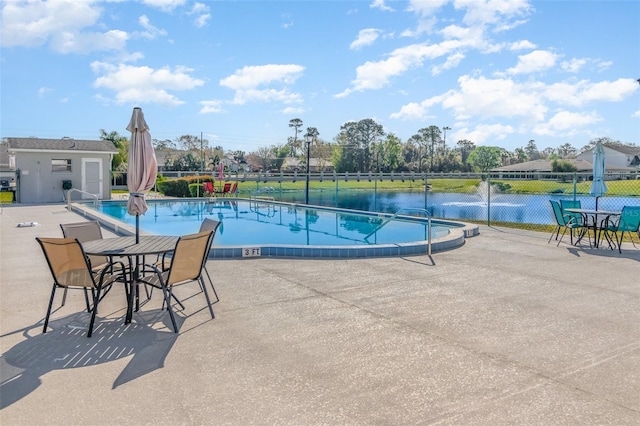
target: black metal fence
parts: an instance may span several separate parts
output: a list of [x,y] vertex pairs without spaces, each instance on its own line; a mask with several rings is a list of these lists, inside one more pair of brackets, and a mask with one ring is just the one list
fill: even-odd
[[[609,173],[604,176],[608,190],[602,197],[596,198],[590,194],[592,173],[538,173],[522,176],[492,174],[485,176],[479,174],[373,173],[313,173],[309,175],[309,204],[369,211],[392,213],[408,208],[426,209],[435,218],[456,219],[491,224],[501,224],[530,228],[556,223],[549,200],[570,199],[580,201],[584,208],[619,211],[626,205],[640,205],[640,170],[627,173]],[[277,201],[304,203],[306,196],[305,190],[307,175],[303,173],[225,173],[224,180],[239,183],[238,197],[267,196]],[[211,172],[164,172],[163,177],[211,176]]]

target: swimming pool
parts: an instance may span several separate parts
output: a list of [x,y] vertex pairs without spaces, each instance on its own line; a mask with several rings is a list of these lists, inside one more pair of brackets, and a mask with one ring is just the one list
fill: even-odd
[[[426,253],[428,236],[427,220],[423,217],[402,216],[389,221],[389,215],[313,206],[304,206],[288,203],[241,199],[216,199],[210,200],[194,199],[148,200],[148,212],[140,218],[140,228],[142,233],[170,235],[182,235],[197,232],[201,222],[206,217],[221,221],[213,243],[212,257],[280,256],[287,257],[348,257],[397,256]],[[94,206],[90,204],[75,204],[85,215],[94,217],[120,234],[129,234],[135,230],[135,217],[127,214],[125,201],[103,201]],[[449,249],[462,244],[465,237],[476,235],[478,227],[457,222],[433,221],[431,228],[431,251]]]

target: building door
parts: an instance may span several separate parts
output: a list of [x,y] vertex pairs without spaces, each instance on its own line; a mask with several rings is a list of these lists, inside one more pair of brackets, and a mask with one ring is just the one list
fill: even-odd
[[[82,170],[82,191],[87,193],[94,194],[101,200],[103,196],[102,185],[102,159],[96,158],[86,158],[82,160],[83,167]],[[91,198],[84,194],[83,194],[83,198]]]

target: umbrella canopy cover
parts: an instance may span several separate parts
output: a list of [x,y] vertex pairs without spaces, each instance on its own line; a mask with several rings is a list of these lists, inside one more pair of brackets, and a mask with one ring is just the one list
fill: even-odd
[[131,132],[131,137],[128,154],[127,184],[130,194],[127,209],[129,214],[137,216],[143,214],[147,211],[147,205],[144,196],[154,186],[157,175],[157,161],[149,132],[149,128],[145,120],[141,108],[135,107],[129,124],[126,129]]
[[221,160],[218,165],[218,180],[222,181],[223,179],[224,181],[224,164]]
[[604,195],[607,191],[607,187],[604,181],[605,165],[605,153],[604,148],[601,142],[597,142],[593,152],[593,179],[590,190],[590,194],[595,197],[600,197]]

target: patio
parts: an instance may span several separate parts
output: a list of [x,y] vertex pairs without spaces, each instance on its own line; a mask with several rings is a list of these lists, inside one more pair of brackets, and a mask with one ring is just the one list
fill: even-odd
[[[178,312],[180,334],[174,334],[158,293],[134,317],[134,323],[124,326],[125,303],[123,290],[115,287],[101,303],[93,338],[87,339],[83,295],[72,291],[65,306],[53,313],[48,333],[41,332],[52,280],[35,236],[61,236],[59,224],[83,220],[60,204],[4,207],[0,216],[0,375],[0,424],[299,424],[450,424],[461,425],[640,424],[640,252],[628,242],[621,252],[547,243],[549,234],[481,226],[480,235],[466,240],[464,247],[423,257],[334,260],[245,259],[207,262],[221,300],[214,307],[216,318],[212,320],[200,297],[189,298],[195,286],[179,290],[187,310]],[[16,227],[20,222],[38,222],[35,227]]]

